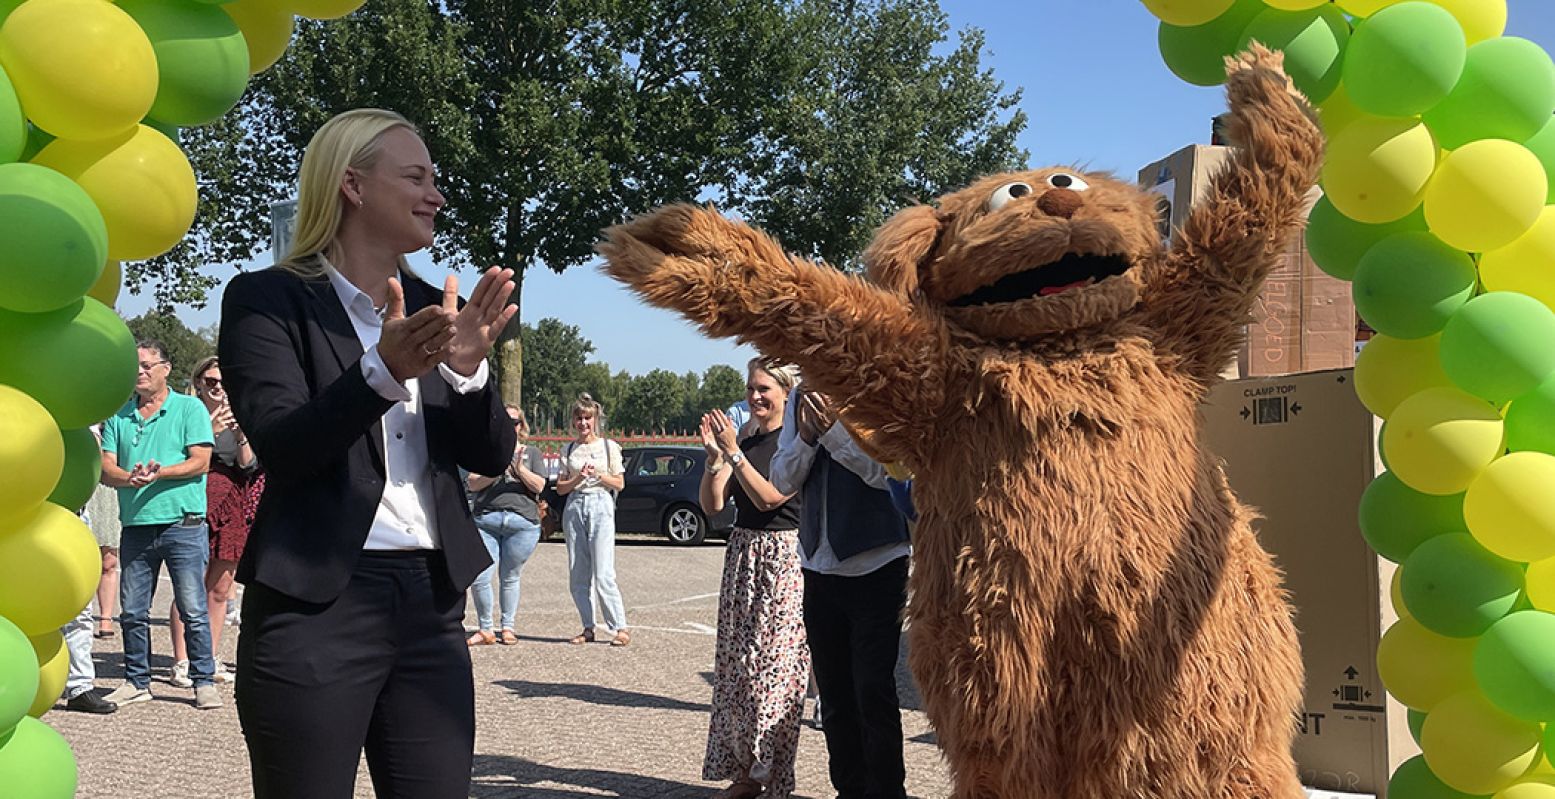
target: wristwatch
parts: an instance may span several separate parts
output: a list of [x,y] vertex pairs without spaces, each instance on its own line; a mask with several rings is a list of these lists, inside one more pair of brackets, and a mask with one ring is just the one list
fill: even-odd
[[727,455],[726,459],[732,467],[738,467],[745,459],[743,452],[737,452]]

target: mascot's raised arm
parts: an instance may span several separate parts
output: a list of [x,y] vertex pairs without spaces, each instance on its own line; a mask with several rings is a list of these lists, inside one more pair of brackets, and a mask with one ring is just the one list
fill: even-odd
[[611,229],[600,247],[606,270],[656,305],[678,310],[714,336],[736,336],[801,367],[808,381],[845,403],[845,416],[878,456],[911,466],[918,513],[909,612],[912,667],[961,797],[981,799],[1116,799],[1142,797],[1295,799],[1303,796],[1289,752],[1303,683],[1295,632],[1278,572],[1251,532],[1253,514],[1235,501],[1214,458],[1199,447],[1197,404],[1235,348],[1253,300],[1280,252],[1295,233],[1322,159],[1322,136],[1282,70],[1280,56],[1257,45],[1228,63],[1229,136],[1239,149],[1166,250],[1157,231],[1154,196],[1107,176],[1061,167],[991,176],[926,206],[905,209],[880,229],[865,256],[869,282],[788,255],[765,235],[702,208],[674,205]]

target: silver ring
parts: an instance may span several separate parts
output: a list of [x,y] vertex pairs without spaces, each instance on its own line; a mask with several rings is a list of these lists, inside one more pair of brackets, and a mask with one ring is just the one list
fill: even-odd
[[424,345],[423,352],[428,355],[432,355],[437,353],[438,349],[429,345]]

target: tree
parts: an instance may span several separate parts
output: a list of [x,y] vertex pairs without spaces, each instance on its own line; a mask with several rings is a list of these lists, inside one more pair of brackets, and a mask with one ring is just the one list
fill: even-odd
[[631,382],[616,420],[618,427],[634,430],[665,432],[668,422],[679,413],[684,401],[682,380],[673,373],[662,369],[655,369]]
[[152,311],[127,321],[127,326],[136,340],[153,339],[164,345],[170,365],[168,384],[173,390],[182,391],[189,387],[191,371],[201,359],[216,354],[214,345],[186,326],[174,315]]
[[[396,108],[421,125],[448,197],[433,255],[450,265],[510,266],[522,287],[523,270],[538,263],[559,272],[588,260],[601,228],[666,202],[711,198],[781,236],[794,249],[844,265],[858,253],[873,228],[910,193],[926,197],[979,171],[1015,162],[1014,136],[1025,124],[1010,95],[980,66],[982,36],[969,30],[947,57],[933,54],[948,28],[934,0],[643,0],[627,3],[598,0],[378,0],[344,19],[322,23],[301,19],[286,58],[254,80],[241,105],[221,123],[186,138],[204,193],[192,239],[158,260],[128,267],[133,291],[155,274],[159,301],[193,302],[205,287],[195,265],[241,261],[269,236],[269,203],[289,196],[301,149],[327,117],[351,107]],[[498,345],[499,382],[507,399],[516,399],[523,381],[522,336],[514,326]]]
[[559,420],[565,425],[565,408],[577,397],[587,356],[594,351],[594,345],[582,336],[578,327],[564,324],[554,318],[543,318],[534,327],[520,325],[523,349],[528,353],[527,366],[523,373],[523,395],[530,407],[538,409],[537,423]]
[[725,410],[745,396],[745,378],[741,372],[728,365],[719,364],[709,367],[704,373],[697,403],[703,412],[715,409]]

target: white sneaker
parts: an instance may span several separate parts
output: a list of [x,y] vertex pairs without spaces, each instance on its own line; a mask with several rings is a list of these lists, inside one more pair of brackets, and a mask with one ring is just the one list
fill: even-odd
[[190,665],[188,660],[180,660],[174,664],[169,681],[171,685],[181,688],[188,688],[194,686],[189,676],[189,671]]
[[241,603],[239,599],[241,594],[240,592],[228,601],[228,608],[225,619],[225,625],[232,627],[240,627],[241,623]]
[[204,710],[219,708],[223,706],[223,701],[215,685],[207,684],[196,687],[194,705],[197,709]]
[[131,704],[149,701],[154,697],[149,688],[137,688],[132,684],[127,682],[122,685],[102,698],[120,707]]
[[235,672],[229,671],[223,663],[217,662],[213,676],[213,682],[217,684],[229,684],[233,682],[235,678]]

